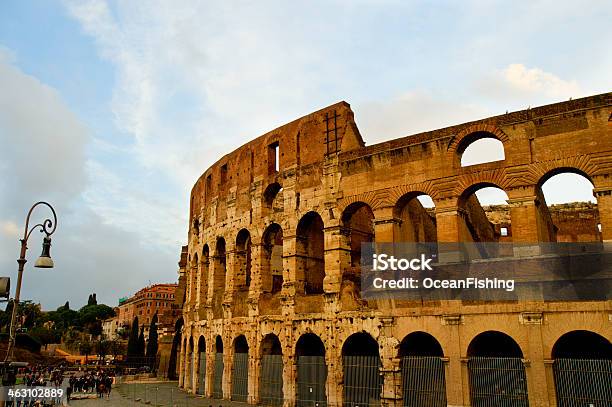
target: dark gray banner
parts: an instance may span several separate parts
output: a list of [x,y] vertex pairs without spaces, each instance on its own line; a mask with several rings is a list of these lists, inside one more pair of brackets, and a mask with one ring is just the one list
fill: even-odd
[[612,299],[612,244],[597,243],[543,243],[527,244],[505,243],[363,243],[361,255],[361,288],[363,299],[377,299],[390,298],[410,300],[472,300],[495,301],[592,301]]

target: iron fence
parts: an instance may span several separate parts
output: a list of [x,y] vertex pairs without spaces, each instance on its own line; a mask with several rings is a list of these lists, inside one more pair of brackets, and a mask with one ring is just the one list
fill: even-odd
[[408,356],[402,358],[401,362],[402,380],[403,406],[408,407],[447,407],[444,361],[439,357],[430,357]]
[[213,398],[219,399],[223,398],[222,384],[223,380],[223,374],[224,368],[223,353],[215,353],[215,360],[213,382],[213,390],[212,394]]
[[248,397],[248,353],[235,353],[233,360],[232,388],[232,392],[231,396],[233,401],[237,401],[246,402]]
[[199,369],[198,380],[197,393],[201,395],[204,394],[205,390],[206,367],[206,353],[204,352],[200,352],[199,357]]
[[470,357],[468,363],[471,403],[472,407],[528,407],[528,399],[525,369],[522,359],[518,358],[496,357]]
[[612,406],[612,360],[567,359],[556,359],[553,364],[553,369],[558,407],[580,407],[584,406],[591,407],[605,407]]
[[262,405],[273,406],[283,406],[283,362],[282,355],[263,355],[261,360],[260,381],[259,385],[260,391],[260,399]]
[[380,371],[381,364],[379,356],[343,356],[344,386],[344,393],[343,404],[346,407],[369,406],[379,406],[382,387],[382,377]]
[[327,407],[326,390],[327,369],[324,356],[299,356],[297,362],[297,390],[296,407]]

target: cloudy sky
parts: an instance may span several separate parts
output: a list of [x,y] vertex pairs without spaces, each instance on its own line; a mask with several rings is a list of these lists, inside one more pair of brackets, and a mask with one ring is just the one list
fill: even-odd
[[[0,274],[15,277],[18,243],[27,210],[34,201],[47,200],[55,206],[61,220],[52,245],[56,268],[45,272],[31,267],[40,250],[40,235],[32,237],[22,295],[50,309],[70,300],[74,308],[83,305],[91,291],[109,305],[151,282],[174,282],[180,247],[186,240],[189,190],[199,175],[217,158],[246,141],[295,118],[343,99],[350,103],[367,144],[500,113],[612,90],[612,53],[608,52],[612,35],[612,9],[607,1],[588,1],[588,7],[561,1],[317,1],[93,1],[3,0],[0,7]],[[42,210],[35,215],[37,221],[47,214]]]

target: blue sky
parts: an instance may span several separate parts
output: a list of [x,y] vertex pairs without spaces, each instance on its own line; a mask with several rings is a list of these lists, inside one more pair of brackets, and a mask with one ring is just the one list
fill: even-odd
[[[35,200],[48,199],[57,207],[61,222],[54,240],[55,270],[42,272],[28,267],[24,282],[24,297],[40,300],[45,308],[54,308],[68,300],[76,306],[83,305],[90,291],[110,305],[149,282],[175,281],[180,245],[185,243],[189,188],[201,173],[221,155],[247,141],[290,120],[340,100],[350,102],[367,144],[517,109],[609,91],[611,87],[612,54],[607,51],[612,33],[612,12],[606,1],[591,1],[585,7],[562,1],[330,1],[324,2],[100,1],[5,0],[0,5],[0,214],[0,266],[4,275],[15,274],[19,235],[27,209]],[[38,239],[30,243],[30,260],[39,254]],[[563,183],[549,188],[563,200]],[[576,194],[589,195],[588,185]]]

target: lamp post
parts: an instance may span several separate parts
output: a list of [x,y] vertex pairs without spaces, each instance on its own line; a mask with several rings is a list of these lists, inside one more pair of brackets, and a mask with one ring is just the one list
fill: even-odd
[[[22,279],[24,267],[26,261],[27,242],[32,232],[38,228],[41,233],[45,233],[42,246],[42,252],[40,256],[36,261],[34,267],[41,268],[53,268],[54,264],[50,256],[51,236],[55,231],[57,226],[57,218],[54,208],[46,202],[41,201],[34,204],[30,209],[27,215],[24,231],[24,237],[20,239],[21,245],[21,249],[20,256],[18,260],[18,276],[15,296],[14,298],[11,318],[9,340],[5,361],[13,358],[13,353],[15,345],[15,321],[17,309],[19,303]],[[29,228],[30,217],[35,208],[39,206],[45,206],[49,208],[53,215],[52,219],[48,218],[41,222]]]

